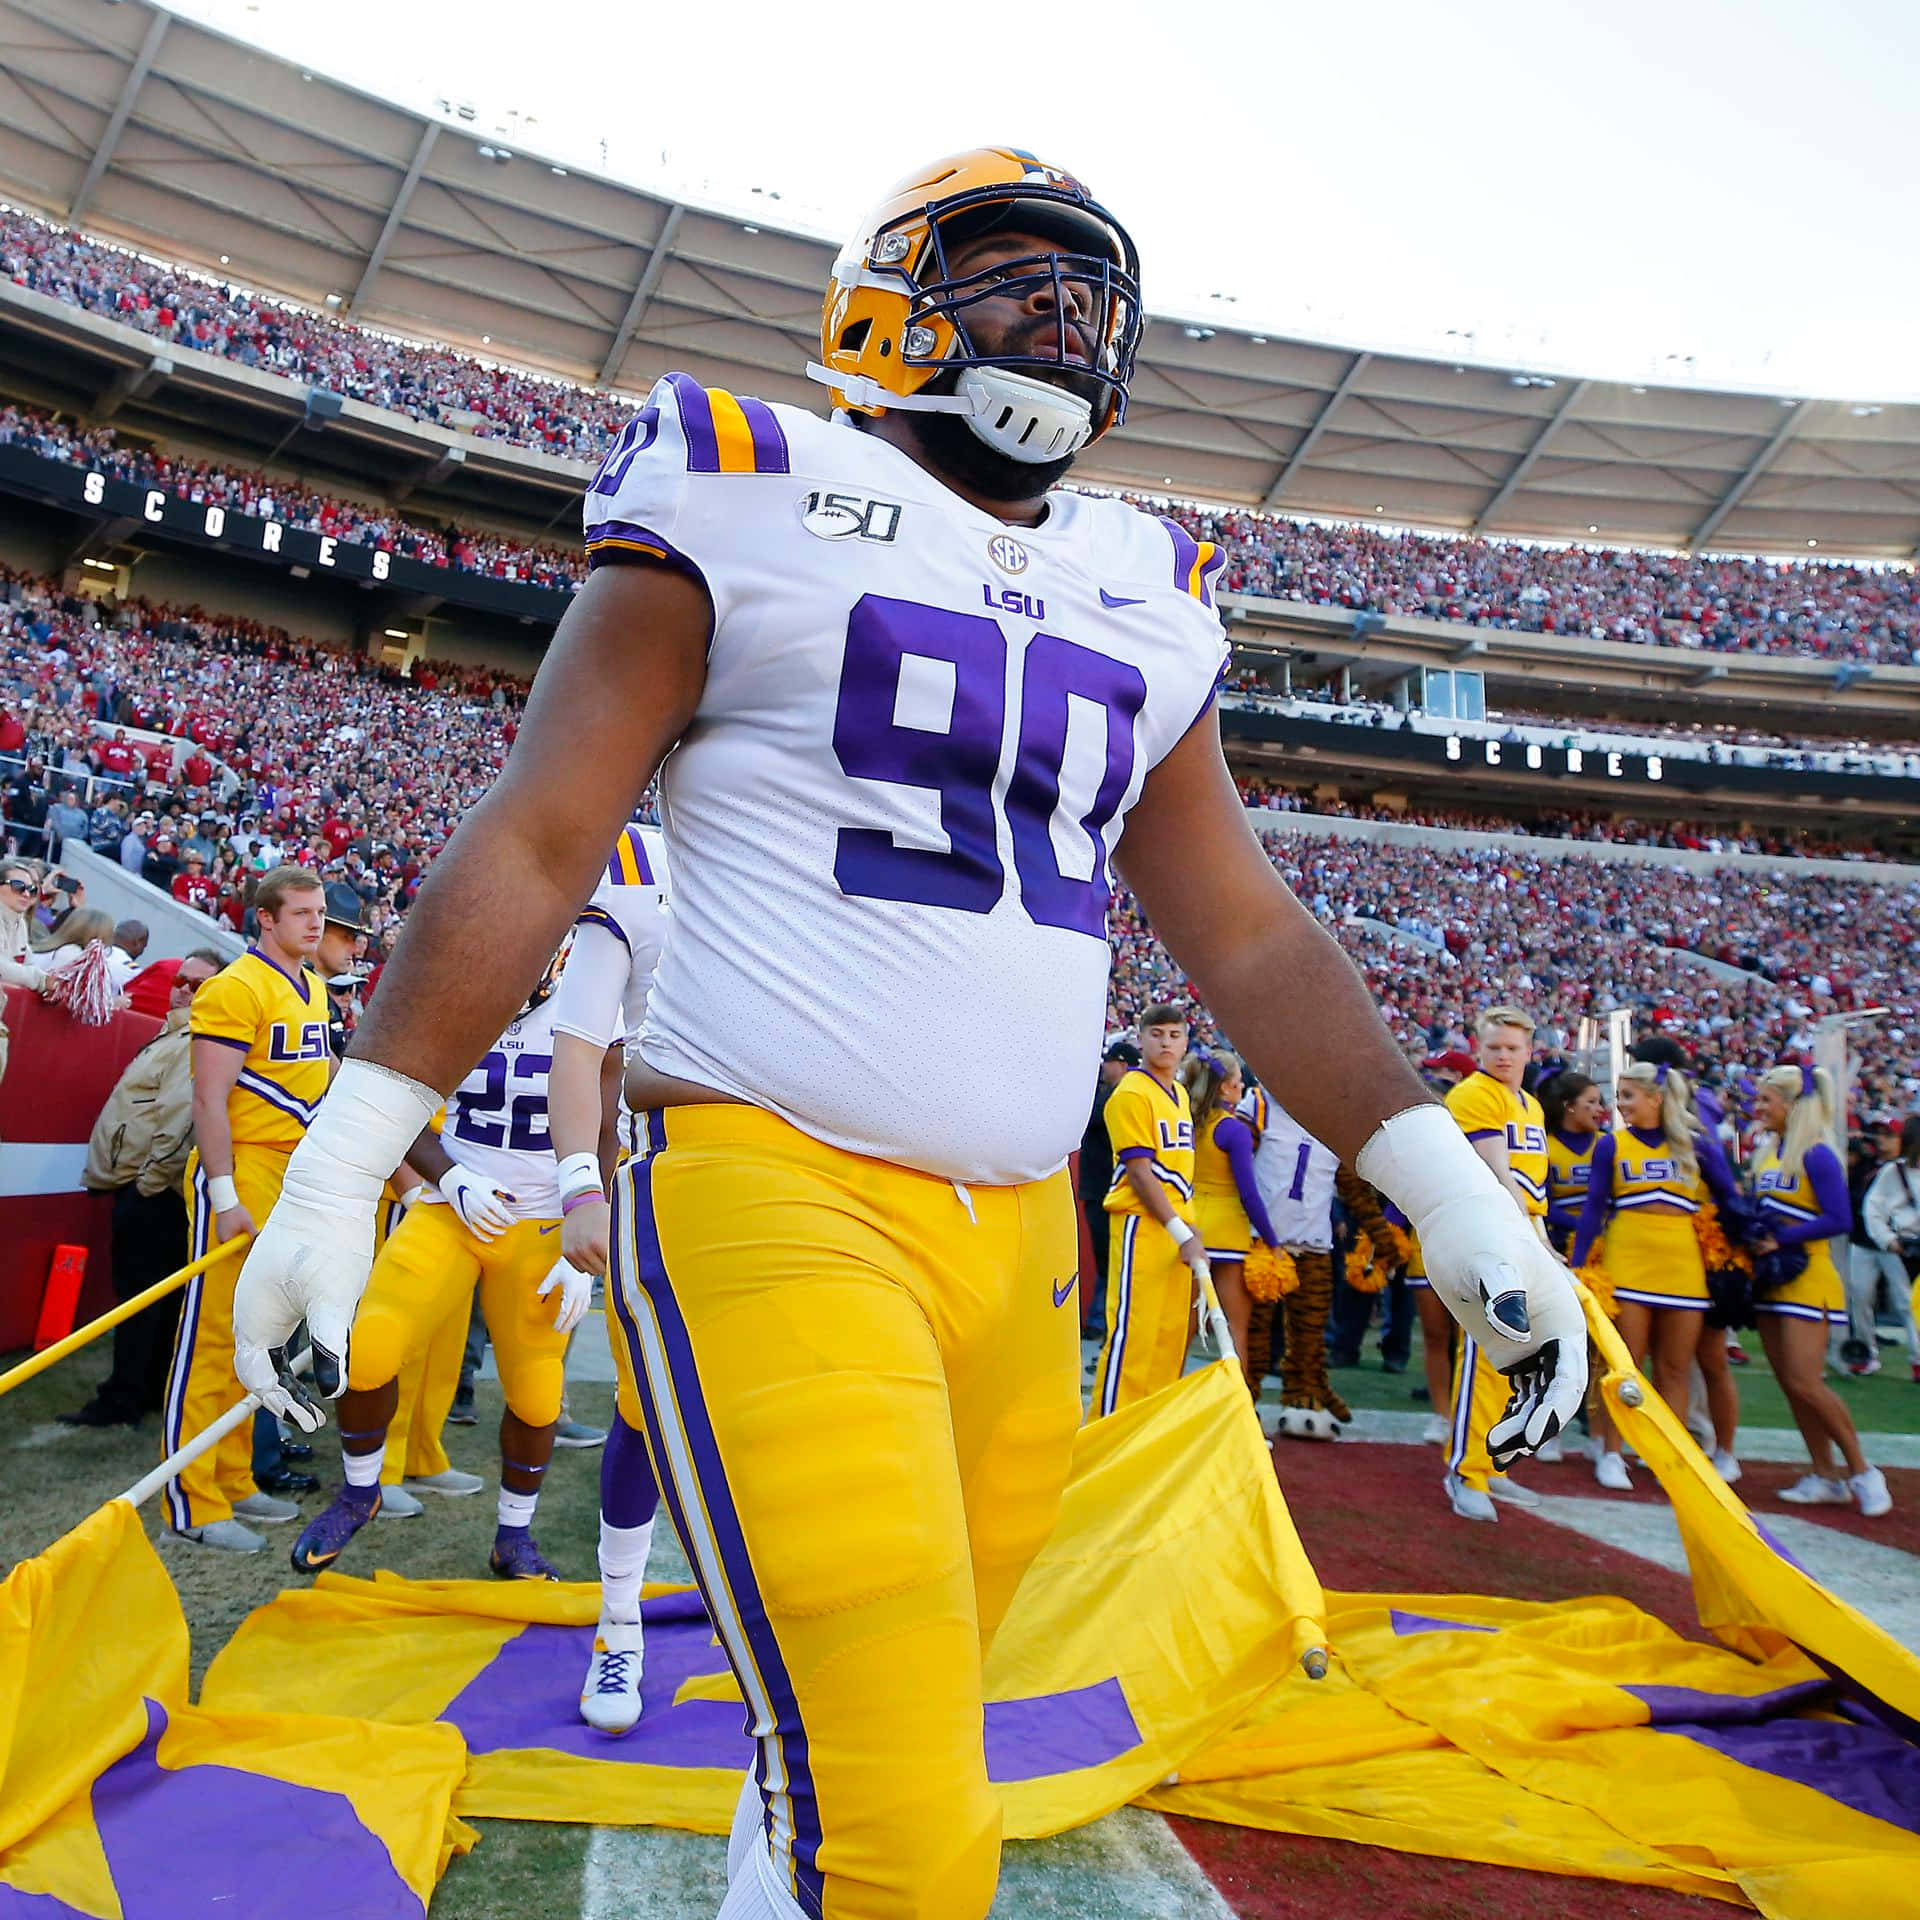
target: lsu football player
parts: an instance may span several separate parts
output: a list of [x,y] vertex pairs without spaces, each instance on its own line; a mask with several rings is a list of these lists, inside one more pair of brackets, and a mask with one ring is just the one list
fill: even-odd
[[478,1286],[507,1401],[500,1428],[501,1483],[490,1569],[498,1578],[557,1579],[530,1531],[560,1412],[567,1338],[587,1309],[592,1280],[560,1255],[561,1200],[546,1120],[558,954],[524,1007],[448,1099],[442,1128],[425,1127],[405,1157],[435,1184],[412,1205],[379,1254],[355,1322],[349,1383],[340,1415],[345,1484],[330,1506],[301,1532],[291,1553],[295,1571],[313,1574],[333,1564],[359,1529],[380,1512],[388,1426],[399,1401],[401,1375]]
[[[599,886],[578,919],[555,1007],[549,1122],[558,1169],[563,1217],[562,1252],[573,1265],[594,1276],[608,1271],[611,1217],[605,1188],[622,1155],[632,1150],[632,1115],[621,1096],[625,1056],[639,1039],[667,917],[668,865],[660,830],[634,823],[622,830]],[[644,1650],[639,1597],[652,1544],[659,1495],[646,1450],[639,1399],[626,1345],[608,1316],[618,1384],[615,1414],[602,1455],[598,1556],[603,1601],[579,1707],[584,1721],[605,1733],[624,1734],[639,1720]]]
[[[1054,1523],[1079,1422],[1075,1215],[1067,1168],[1102,1042],[1112,862],[1259,1078],[1414,1220],[1435,1286],[1508,1373],[1512,1404],[1493,1436],[1503,1459],[1545,1440],[1580,1405],[1586,1348],[1572,1284],[1402,1059],[1352,965],[1282,884],[1251,831],[1220,751],[1213,693],[1228,652],[1212,596],[1224,555],[1174,522],[1054,484],[1124,413],[1142,321],[1134,243],[1075,178],[1017,149],[980,148],[910,174],[860,224],[831,271],[814,374],[830,391],[833,419],[664,377],[611,447],[585,502],[590,576],[555,634],[506,769],[436,860],[378,996],[241,1279],[241,1376],[308,1425],[323,1413],[285,1366],[284,1343],[303,1312],[315,1338],[314,1394],[339,1390],[380,1182],[503,1021],[600,878],[604,856],[656,770],[676,892],[629,1094],[644,1137],[613,1183],[611,1300],[634,1360],[651,1459],[744,1697],[757,1752],[731,1838],[724,1920],[985,1915],[997,1882],[1002,1812],[982,1752],[982,1660],[1019,1578]],[[978,1067],[984,1038],[1020,1081]]]

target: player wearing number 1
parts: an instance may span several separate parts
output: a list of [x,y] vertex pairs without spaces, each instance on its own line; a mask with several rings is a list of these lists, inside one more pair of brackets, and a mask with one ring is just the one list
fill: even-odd
[[[350,1058],[241,1277],[239,1368],[308,1425],[319,1413],[275,1359],[302,1311],[315,1333],[317,1390],[333,1391],[365,1269],[360,1219],[439,1094],[466,1073],[599,879],[605,855],[656,769],[676,895],[629,1090],[644,1148],[613,1181],[611,1302],[632,1355],[659,1485],[745,1699],[756,1752],[731,1839],[723,1920],[981,1920],[997,1885],[1001,1812],[982,1749],[982,1659],[1022,1573],[1055,1521],[1079,1419],[1074,1208],[1066,1169],[1103,1037],[1111,860],[1259,1077],[1416,1221],[1435,1285],[1510,1371],[1514,1405],[1495,1436],[1505,1456],[1541,1441],[1579,1406],[1586,1348],[1573,1288],[1406,1066],[1349,962],[1282,885],[1251,831],[1221,755],[1212,696],[1227,650],[1211,600],[1218,550],[1118,500],[1052,490],[1080,449],[1121,420],[1141,324],[1134,243],[1071,175],[996,147],[947,159],[901,182],[840,252],[826,293],[817,376],[834,394],[833,421],[666,377],[613,447],[586,500],[590,573],[546,656],[506,770],[437,860]],[[1020,1067],[1022,1098],[976,1068],[985,1035]],[[517,902],[511,925],[488,910],[504,884]]]
[[507,1402],[500,1429],[502,1480],[490,1569],[501,1578],[557,1579],[532,1537],[531,1524],[559,1416],[567,1337],[587,1308],[591,1278],[560,1259],[558,1170],[547,1131],[547,1082],[553,1048],[551,1001],[558,961],[504,1034],[448,1099],[444,1127],[424,1131],[406,1156],[434,1185],[409,1210],[380,1253],[356,1318],[348,1389],[339,1406],[345,1484],[330,1506],[301,1532],[291,1554],[296,1572],[315,1573],[333,1564],[357,1531],[380,1512],[386,1435],[398,1401],[400,1375],[453,1313],[461,1314],[477,1283]]

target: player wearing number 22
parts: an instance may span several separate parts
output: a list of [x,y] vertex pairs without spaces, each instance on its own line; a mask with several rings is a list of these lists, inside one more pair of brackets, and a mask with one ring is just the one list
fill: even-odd
[[477,1286],[499,1368],[506,1405],[500,1429],[502,1480],[490,1570],[502,1578],[558,1578],[532,1539],[531,1523],[560,1411],[567,1337],[587,1306],[591,1279],[560,1260],[558,1172],[547,1129],[547,1083],[553,1049],[551,996],[558,962],[530,1001],[447,1102],[444,1126],[423,1133],[407,1156],[435,1184],[416,1200],[377,1258],[355,1322],[348,1392],[341,1402],[340,1423],[346,1483],[333,1503],[298,1536],[291,1557],[297,1572],[317,1572],[335,1562],[355,1533],[380,1509],[386,1430],[396,1408],[399,1374]]
[[[755,1754],[731,1838],[723,1920],[981,1920],[997,1885],[1001,1809],[983,1755],[982,1659],[1021,1575],[1054,1524],[1079,1422],[1075,1218],[1067,1170],[1104,1031],[1111,859],[1262,1080],[1415,1219],[1436,1286],[1512,1370],[1516,1403],[1498,1441],[1518,1450],[1572,1415],[1584,1384],[1584,1342],[1572,1288],[1402,1060],[1350,965],[1282,885],[1252,834],[1221,757],[1212,694],[1227,651],[1212,601],[1218,551],[1119,501],[1053,490],[1077,452],[1120,419],[1141,323],[1134,244],[1073,178],[1015,149],[981,149],[928,167],[895,187],[839,255],[825,296],[818,376],[835,396],[832,421],[665,377],[612,448],[585,501],[591,573],[548,652],[506,770],[436,862],[325,1115],[243,1277],[241,1372],[307,1424],[314,1421],[272,1358],[298,1311],[310,1317],[325,1392],[362,1274],[349,1228],[438,1095],[465,1072],[595,885],[610,847],[656,768],[676,893],[629,1088],[643,1149],[613,1180],[611,1303],[632,1356],[659,1485],[745,1699]],[[508,927],[486,912],[504,881],[521,909]],[[1019,1076],[979,1073],[983,1042]]]

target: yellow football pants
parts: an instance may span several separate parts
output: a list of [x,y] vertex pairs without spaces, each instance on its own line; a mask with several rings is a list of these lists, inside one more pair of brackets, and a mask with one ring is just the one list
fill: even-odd
[[1067,1172],[1023,1186],[974,1189],[820,1144],[762,1109],[716,1103],[643,1115],[650,1150],[615,1177],[612,1298],[635,1359],[648,1443],[666,1501],[748,1705],[771,1862],[806,1913],[838,1920],[981,1920],[997,1881],[1002,1813],[983,1756],[982,1659],[1017,1583],[1055,1522],[1078,1424],[1076,1224]]
[[[233,1299],[242,1258],[233,1257],[187,1283],[164,1397],[161,1445],[163,1457],[203,1430],[242,1396],[234,1370]],[[198,1528],[231,1518],[234,1502],[253,1494],[251,1423],[245,1421],[166,1484],[164,1498],[169,1525],[175,1529]],[[240,1201],[258,1227],[264,1224],[278,1197],[291,1149],[235,1144],[233,1176]],[[197,1148],[189,1156],[183,1181],[190,1219],[189,1259],[198,1259],[215,1248],[214,1214]]]
[[1448,1467],[1470,1486],[1484,1492],[1494,1471],[1487,1445],[1487,1432],[1504,1414],[1512,1391],[1509,1383],[1488,1361],[1474,1340],[1462,1333],[1456,1342],[1453,1366],[1452,1410],[1447,1445]]
[[[399,1376],[399,1396],[394,1418],[389,1422],[382,1483],[395,1486],[405,1477],[437,1475],[451,1467],[440,1436],[458,1386],[470,1314],[464,1306],[450,1313],[424,1349],[409,1360]],[[377,1217],[376,1257],[405,1215],[406,1207],[390,1180]]]
[[378,1257],[355,1318],[349,1352],[349,1386],[362,1391],[399,1379],[412,1358],[429,1350],[451,1316],[458,1318],[463,1342],[468,1305],[477,1282],[509,1409],[524,1423],[538,1428],[558,1420],[562,1393],[566,1337],[554,1331],[557,1297],[538,1298],[535,1291],[559,1256],[559,1221],[523,1220],[489,1243],[475,1238],[449,1206],[422,1202],[411,1208]]
[[1194,1327],[1195,1283],[1192,1270],[1160,1223],[1137,1213],[1113,1214],[1109,1241],[1108,1334],[1099,1359],[1088,1419],[1108,1415],[1176,1381],[1181,1376]]

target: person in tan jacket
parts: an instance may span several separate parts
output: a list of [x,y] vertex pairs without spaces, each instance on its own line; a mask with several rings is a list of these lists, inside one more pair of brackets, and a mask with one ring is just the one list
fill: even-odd
[[[224,964],[216,953],[200,949],[179,963],[162,1031],[128,1063],[94,1126],[82,1182],[89,1190],[113,1192],[112,1267],[117,1298],[126,1300],[188,1262],[188,1225],[181,1178],[193,1140],[189,1018],[195,992]],[[135,1425],[160,1407],[182,1297],[176,1292],[142,1311],[114,1330],[112,1369],[85,1407],[57,1416],[63,1424],[81,1426]]]

